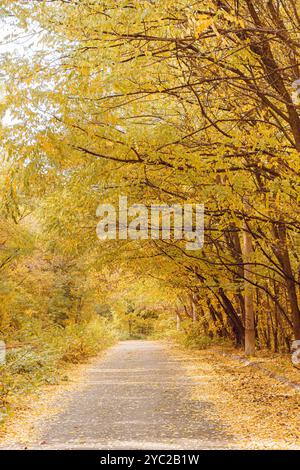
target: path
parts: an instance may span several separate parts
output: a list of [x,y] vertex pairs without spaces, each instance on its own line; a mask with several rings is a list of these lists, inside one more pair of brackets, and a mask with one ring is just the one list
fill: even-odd
[[33,448],[54,449],[214,449],[227,448],[232,439],[221,425],[210,418],[210,411],[214,405],[204,400],[200,401],[192,400],[192,388],[194,384],[191,378],[187,375],[181,362],[172,356],[162,343],[152,341],[128,341],[121,342],[92,364],[85,375],[85,386],[72,391],[65,409],[59,414],[43,423],[42,440],[29,447]]

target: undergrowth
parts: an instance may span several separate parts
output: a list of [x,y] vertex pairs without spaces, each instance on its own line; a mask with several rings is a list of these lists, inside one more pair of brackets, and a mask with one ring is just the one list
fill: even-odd
[[0,425],[4,422],[6,417],[15,410],[21,398],[34,392],[39,386],[47,384],[57,384],[62,380],[66,380],[66,366],[83,362],[111,345],[115,339],[113,334],[109,331],[108,324],[102,320],[97,318],[89,322],[62,327],[54,324],[45,326],[37,319],[31,319],[16,331],[10,331],[5,339],[7,344],[13,346],[8,349],[6,364],[0,366]]

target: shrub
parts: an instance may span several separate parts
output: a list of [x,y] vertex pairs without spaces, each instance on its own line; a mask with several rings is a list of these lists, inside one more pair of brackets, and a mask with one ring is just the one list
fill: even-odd
[[22,342],[7,353],[7,364],[0,366],[0,421],[17,405],[20,395],[25,395],[34,391],[42,384],[56,384],[64,375],[64,367],[68,363],[76,364],[84,361],[93,356],[114,342],[114,335],[110,332],[106,321],[97,317],[90,322],[68,326],[64,328],[54,324],[45,326],[38,320],[33,319],[29,324],[25,323],[18,331],[10,333],[9,341],[17,341],[22,338]]
[[223,345],[228,344],[228,339],[222,338],[216,335],[211,334],[207,334],[203,329],[201,323],[197,323],[193,324],[189,323],[188,325],[184,324],[182,330],[175,333],[173,337],[182,345],[185,347],[193,349],[206,349],[214,345]]

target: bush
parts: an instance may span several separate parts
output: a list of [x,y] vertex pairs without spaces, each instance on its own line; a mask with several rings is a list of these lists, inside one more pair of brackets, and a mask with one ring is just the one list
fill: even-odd
[[56,325],[42,325],[40,321],[33,319],[22,326],[21,330],[11,334],[7,341],[8,343],[22,339],[22,343],[7,353],[7,363],[0,367],[0,422],[17,405],[20,395],[25,395],[34,391],[41,385],[58,383],[64,375],[64,369],[67,363],[77,364],[85,361],[110,345],[114,342],[114,335],[108,330],[107,321],[97,318],[90,322],[68,326],[64,328]]
[[192,324],[184,325],[182,329],[175,333],[173,337],[182,345],[185,347],[193,349],[200,349],[198,350],[206,349],[214,345],[223,345],[228,344],[228,339],[222,338],[216,335],[211,334],[209,335],[203,331],[201,323]]

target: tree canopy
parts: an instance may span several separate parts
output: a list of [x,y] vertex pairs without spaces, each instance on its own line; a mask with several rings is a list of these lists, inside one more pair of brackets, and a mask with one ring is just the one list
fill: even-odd
[[[296,81],[299,77],[299,3],[291,0],[225,0],[181,1],[165,0],[80,0],[24,1],[2,1],[3,22],[14,24],[15,37],[6,37],[6,42],[26,44],[26,53],[16,59],[21,49],[12,49],[2,54],[2,154],[3,166],[1,192],[1,269],[5,299],[0,316],[0,325],[9,320],[9,314],[16,302],[19,289],[27,292],[26,281],[21,280],[25,269],[33,277],[41,299],[45,299],[51,282],[51,301],[47,308],[49,316],[58,311],[60,322],[76,321],[76,315],[83,315],[83,305],[115,303],[125,316],[132,301],[140,309],[156,309],[162,319],[161,308],[178,315],[210,337],[228,338],[241,346],[249,327],[247,312],[252,309],[257,346],[288,351],[291,340],[300,338],[299,281],[299,227],[300,115]],[[205,241],[202,250],[187,251],[183,240],[113,240],[100,242],[96,236],[96,210],[99,202],[117,204],[120,195],[126,195],[131,203],[205,204]],[[44,304],[39,301],[35,311],[45,314]],[[16,293],[9,284],[20,283]]]

